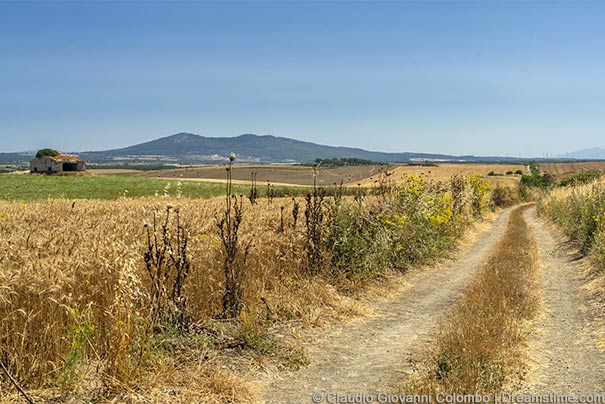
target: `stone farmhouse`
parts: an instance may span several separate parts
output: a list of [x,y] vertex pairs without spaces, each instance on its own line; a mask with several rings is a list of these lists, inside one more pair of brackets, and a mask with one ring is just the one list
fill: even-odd
[[86,169],[85,161],[76,156],[68,155],[58,155],[56,156],[44,156],[35,158],[30,161],[30,173],[56,174],[66,172],[78,172],[85,171]]

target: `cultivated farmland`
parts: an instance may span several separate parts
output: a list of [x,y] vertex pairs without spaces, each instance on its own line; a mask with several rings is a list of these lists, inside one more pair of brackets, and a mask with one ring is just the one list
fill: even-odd
[[553,163],[539,163],[538,168],[542,171],[551,175],[559,180],[573,176],[582,172],[591,171],[599,171],[601,172],[605,170],[605,162],[601,161],[594,161],[590,162],[575,162]]
[[[512,174],[521,169],[525,174],[527,169],[524,165],[506,164],[464,164],[440,163],[434,166],[414,166],[389,164],[385,165],[352,166],[329,168],[321,168],[321,174],[318,179],[320,186],[330,186],[342,183],[347,186],[355,186],[359,184],[366,186],[373,186],[383,173],[389,172],[400,182],[404,175],[422,176],[430,180],[447,181],[455,174],[466,176],[473,174],[479,174],[486,178],[493,185],[515,185],[519,175]],[[233,173],[234,183],[246,184],[251,181],[252,173],[256,173],[256,181],[262,186],[269,182],[280,185],[302,185],[309,186],[313,184],[313,167],[285,165],[251,165],[241,164]],[[133,170],[109,170],[109,172],[121,175],[131,175],[155,178],[225,182],[225,166],[212,166],[197,166],[146,172],[137,172]],[[106,170],[93,170],[101,175]],[[496,175],[487,176],[491,173]]]
[[[154,179],[130,175],[42,177],[25,175],[3,175],[0,216],[0,358],[6,369],[0,401],[13,402],[26,395],[38,402],[129,402],[280,403],[305,399],[310,391],[351,390],[363,384],[371,394],[388,389],[406,393],[530,391],[545,392],[548,386],[569,387],[570,380],[581,379],[580,391],[601,384],[604,372],[586,371],[601,368],[605,362],[594,336],[603,335],[596,306],[603,286],[602,272],[590,272],[593,294],[587,295],[584,275],[570,245],[561,256],[549,256],[561,235],[538,219],[533,205],[507,207],[521,202],[516,175],[505,174],[520,166],[482,166],[494,178],[509,178],[508,187],[491,187],[480,174],[458,175],[465,165],[440,167],[397,167],[365,180],[368,186],[317,188],[305,186],[274,187],[282,193],[254,193],[250,185]],[[566,228],[581,250],[602,263],[602,182],[542,194],[539,212]],[[562,299],[541,298],[540,290],[553,295],[562,288],[566,291]],[[538,370],[528,365],[536,360],[548,367]],[[556,332],[561,321],[569,325],[564,333]],[[245,172],[249,167],[238,167],[225,173]],[[587,341],[585,346],[572,343],[577,338]],[[548,307],[553,317],[541,316]]]
[[[238,397],[237,402],[250,401],[253,388],[240,381],[241,373],[220,369],[235,354],[253,362],[268,360],[280,367],[299,368],[309,361],[299,343],[274,335],[286,324],[313,326],[364,311],[352,296],[435,259],[451,249],[472,220],[480,217],[491,205],[489,190],[479,177],[456,177],[449,183],[431,183],[417,176],[396,187],[384,185],[367,194],[325,196],[322,189],[315,189],[305,198],[258,199],[254,202],[235,196],[196,201],[181,195],[146,198],[121,197],[116,200],[54,199],[0,202],[0,319],[0,355],[13,377],[40,399],[66,399],[83,390],[89,399],[130,391],[136,386],[145,392],[140,400],[165,400],[178,385],[178,398],[223,403],[227,394]],[[14,398],[7,380],[2,391]],[[185,375],[194,372],[195,377],[185,383]],[[138,401],[137,395],[129,392],[129,400]],[[162,379],[154,394],[149,390]]]

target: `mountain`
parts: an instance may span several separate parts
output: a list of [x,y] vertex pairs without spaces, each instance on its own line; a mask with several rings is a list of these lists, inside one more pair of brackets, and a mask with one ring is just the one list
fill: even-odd
[[[305,163],[312,162],[316,159],[343,158],[356,158],[381,163],[402,163],[418,160],[462,162],[523,162],[529,159],[492,156],[479,157],[470,155],[461,156],[427,153],[415,153],[411,152],[393,153],[370,151],[357,148],[329,146],[287,138],[265,135],[246,134],[234,137],[206,137],[189,133],[180,133],[124,148],[101,151],[90,151],[70,154],[77,154],[90,163],[143,163],[147,164],[200,163],[215,163],[224,162],[231,153],[235,153],[239,162],[276,163]],[[24,164],[32,158],[28,153],[0,153],[0,164]]]
[[267,135],[246,134],[235,137],[206,137],[189,133],[180,133],[125,148],[104,151],[79,153],[81,157],[92,162],[115,161],[133,161],[185,162],[183,163],[223,161],[231,153],[235,153],[239,161],[248,162],[311,162],[318,158],[356,158],[386,163],[405,162],[416,159],[460,161],[512,161],[508,158],[463,156],[459,157],[439,154],[421,153],[390,153],[370,151],[356,148],[328,146],[286,138]]
[[596,147],[597,148],[592,148],[584,149],[577,151],[558,156],[558,157],[565,158],[581,160],[605,160],[605,149]]

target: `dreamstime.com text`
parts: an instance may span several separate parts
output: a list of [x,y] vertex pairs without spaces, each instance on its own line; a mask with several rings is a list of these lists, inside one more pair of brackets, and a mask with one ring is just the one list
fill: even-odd
[[315,404],[325,403],[330,404],[364,404],[368,403],[407,404],[520,404],[605,404],[605,392],[600,394],[584,395],[542,394],[520,394],[500,393],[488,395],[465,395],[438,393],[434,395],[399,395],[391,393],[356,393],[316,392],[311,395],[311,402]]

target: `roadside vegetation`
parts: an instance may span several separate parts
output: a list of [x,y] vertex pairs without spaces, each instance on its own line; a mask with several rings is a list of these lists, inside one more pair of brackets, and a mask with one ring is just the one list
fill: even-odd
[[420,365],[420,372],[405,383],[401,390],[413,394],[486,394],[510,391],[514,386],[525,365],[522,351],[527,337],[527,322],[534,318],[540,306],[540,300],[536,286],[538,278],[537,247],[523,216],[526,207],[520,207],[511,212],[506,233],[479,274],[467,288],[463,296],[447,314],[425,362]]
[[544,195],[538,203],[538,212],[560,226],[578,246],[583,254],[591,253],[595,259],[598,267],[601,271],[605,271],[605,178],[592,174],[585,174],[569,182],[567,186],[554,189]]

